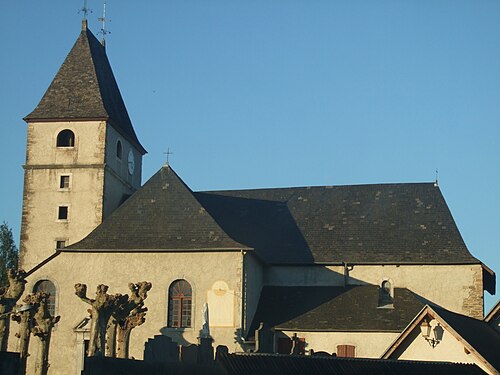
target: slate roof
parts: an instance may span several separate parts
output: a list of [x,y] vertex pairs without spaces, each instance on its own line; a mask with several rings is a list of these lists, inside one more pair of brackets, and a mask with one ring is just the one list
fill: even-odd
[[83,21],[82,30],[78,38],[37,107],[30,114],[25,117],[25,121],[78,120],[100,119],[106,120],[123,136],[136,146],[141,153],[146,153],[135,133],[110,65],[104,48],[87,27],[86,21]]
[[[361,264],[479,264],[480,262],[470,254],[458,230],[439,189],[431,183],[366,185],[222,191],[193,193],[170,167],[164,167],[83,241],[70,247],[72,249],[122,251],[137,250],[214,248],[253,249],[260,258],[269,264],[339,264],[343,262]],[[173,185],[170,189],[164,190],[164,184]]]
[[333,286],[264,286],[262,290],[256,313],[248,331],[251,338],[261,322],[278,330],[297,331],[321,331],[330,332],[334,331],[395,332],[401,332],[414,318],[424,305],[411,291],[405,288],[395,288],[394,295],[394,308],[384,308],[378,307],[379,290],[378,286],[370,285],[341,287]]
[[395,360],[388,360],[356,358],[323,357],[290,355],[246,353],[222,354],[217,363],[223,367],[228,375],[258,375],[263,374],[285,375],[295,374],[299,375],[308,374],[348,375],[357,374],[384,375],[388,374],[399,375],[441,374],[446,375],[485,374],[477,365],[442,362],[434,362]]
[[432,183],[409,183],[405,184],[388,184],[287,188],[204,192],[194,194],[229,236],[255,250],[268,263],[372,263],[463,264],[480,262],[470,254],[458,230],[439,188]]
[[79,242],[67,247],[63,251],[119,251],[123,252],[132,251],[166,251],[183,250],[187,251],[204,250],[230,250],[247,249],[245,245],[236,242],[225,233],[196,199],[191,191],[170,167],[164,166],[140,189],[134,194],[99,226],[85,238]]

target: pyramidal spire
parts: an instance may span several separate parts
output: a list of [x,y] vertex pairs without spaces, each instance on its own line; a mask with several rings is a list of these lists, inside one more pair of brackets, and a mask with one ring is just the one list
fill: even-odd
[[101,120],[106,121],[112,126],[123,136],[136,146],[141,153],[145,154],[146,150],[141,145],[136,135],[127,111],[103,46],[90,31],[87,26],[87,21],[84,17],[82,21],[82,29],[79,36],[43,97],[33,112],[32,112],[23,119],[28,122],[46,122],[60,120],[68,121],[87,120]]

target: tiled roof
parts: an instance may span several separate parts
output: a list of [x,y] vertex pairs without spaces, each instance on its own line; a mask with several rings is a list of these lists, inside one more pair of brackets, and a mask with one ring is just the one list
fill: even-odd
[[324,357],[269,354],[247,354],[239,353],[221,355],[218,364],[223,367],[228,375],[265,375],[270,374],[279,375],[328,374],[345,375],[360,374],[380,375],[393,374],[409,375],[432,374],[449,375],[468,374],[472,375],[485,373],[476,365],[440,362],[406,361],[352,358]]
[[261,322],[278,330],[297,331],[376,331],[401,332],[412,320],[425,304],[406,288],[394,288],[394,308],[378,307],[379,291],[378,286],[369,285],[340,287],[332,286],[264,286],[262,291],[254,319],[248,330],[249,336],[253,336],[255,331]]
[[106,54],[105,49],[88,29],[84,20],[81,33],[35,110],[25,117],[25,121],[73,120],[105,119],[121,134],[139,149],[143,154],[146,152],[138,140],[129,117]]
[[229,236],[237,241],[255,249],[260,256],[269,263],[390,263],[394,264],[411,263],[423,264],[480,263],[469,252],[458,230],[439,188],[432,183],[408,183],[404,184],[387,184],[241,190],[195,193],[199,200]]
[[76,249],[82,251],[161,251],[184,250],[188,251],[203,250],[231,250],[246,249],[246,246],[238,243],[229,237],[219,226],[195,198],[190,190],[170,167],[164,165],[150,180],[82,241],[66,248],[65,251],[71,251]]

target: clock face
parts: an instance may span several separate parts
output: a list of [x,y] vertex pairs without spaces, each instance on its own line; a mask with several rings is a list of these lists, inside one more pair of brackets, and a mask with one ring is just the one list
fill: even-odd
[[132,175],[134,171],[135,165],[135,161],[133,152],[130,150],[128,154],[128,171],[130,175]]

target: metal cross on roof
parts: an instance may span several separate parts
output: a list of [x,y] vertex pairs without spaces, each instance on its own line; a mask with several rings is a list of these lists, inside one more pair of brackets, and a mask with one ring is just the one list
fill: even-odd
[[166,162],[167,165],[169,165],[169,156],[173,154],[173,151],[172,153],[168,147],[167,152],[163,152],[163,154],[165,154],[167,159]]
[[103,12],[102,17],[98,17],[98,21],[102,22],[102,26],[100,30],[99,34],[102,34],[101,44],[104,46],[105,46],[105,38],[106,34],[112,33],[110,31],[106,29],[106,20],[107,22],[106,15],[106,0],[104,0],[103,7]]
[[84,2],[83,6],[79,11],[79,12],[83,13],[83,19],[86,20],[87,18],[87,14],[92,13],[92,11],[87,5],[87,0],[84,0]]

